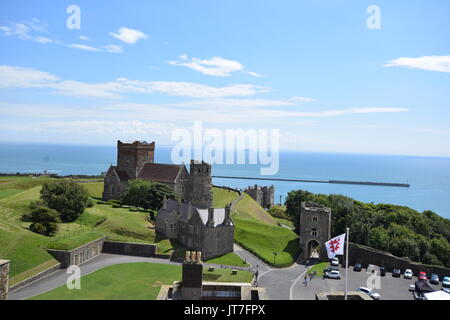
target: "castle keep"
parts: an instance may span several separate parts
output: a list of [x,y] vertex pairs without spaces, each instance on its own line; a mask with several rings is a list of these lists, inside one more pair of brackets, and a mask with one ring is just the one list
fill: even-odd
[[265,186],[259,187],[261,186],[256,185],[252,186],[251,186],[244,190],[244,191],[252,197],[261,207],[265,208],[269,208],[273,206],[274,204],[274,190],[275,190],[273,185],[269,187]]
[[189,173],[184,165],[154,163],[154,158],[155,142],[150,143],[137,141],[130,143],[126,143],[119,141],[117,143],[117,166],[110,166],[104,177],[104,185],[103,200],[119,199],[128,186],[128,181],[138,179],[153,182],[157,182],[162,183],[170,187],[180,198],[191,202],[192,206],[202,208],[209,208],[212,204],[211,165],[202,161],[197,161],[191,160]]

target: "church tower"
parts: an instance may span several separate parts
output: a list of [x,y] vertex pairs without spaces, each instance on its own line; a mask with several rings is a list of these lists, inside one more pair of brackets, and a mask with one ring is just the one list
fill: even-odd
[[199,208],[207,208],[212,207],[212,188],[211,169],[211,165],[203,161],[191,160],[190,167],[190,172],[189,181],[188,185],[186,198],[191,201],[192,206]]
[[119,140],[117,143],[117,169],[127,172],[130,179],[136,179],[139,172],[142,168],[146,162],[154,163],[154,156],[155,142],[150,143],[146,142],[135,141],[131,143],[124,143]]

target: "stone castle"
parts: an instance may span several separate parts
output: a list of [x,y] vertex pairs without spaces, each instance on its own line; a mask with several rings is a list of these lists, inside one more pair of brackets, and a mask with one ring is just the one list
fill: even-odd
[[273,185],[269,187],[267,186],[263,186],[253,185],[255,186],[251,186],[244,190],[244,191],[252,197],[260,206],[266,209],[271,208],[274,204],[274,192],[275,190]]
[[110,166],[104,177],[104,185],[103,200],[119,199],[126,189],[130,180],[140,179],[145,181],[162,183],[170,187],[180,198],[180,203],[173,199],[165,200],[155,219],[155,227],[157,234],[179,241],[185,248],[202,252],[207,259],[225,254],[233,251],[234,227],[230,215],[230,207],[222,208],[212,208],[212,190],[211,165],[202,161],[191,160],[189,173],[184,165],[178,165],[154,163],[155,142],[150,143],[137,141],[130,143],[117,142],[117,166]]
[[153,182],[157,182],[162,183],[168,186],[183,200],[190,201],[192,206],[200,208],[207,208],[212,206],[212,194],[211,165],[202,161],[191,160],[189,173],[184,165],[154,163],[155,142],[150,143],[137,141],[130,143],[126,143],[119,141],[117,143],[117,166],[110,166],[104,177],[104,185],[103,200],[119,199],[128,186],[128,181],[138,179]]
[[172,199],[164,200],[164,204],[158,213],[155,220],[155,228],[157,233],[169,238],[178,240],[183,246],[189,250],[201,251],[204,258],[208,259],[233,252],[234,230],[234,226],[231,217],[231,209],[229,205],[224,208],[212,208],[202,209],[194,207],[188,202],[178,202]]

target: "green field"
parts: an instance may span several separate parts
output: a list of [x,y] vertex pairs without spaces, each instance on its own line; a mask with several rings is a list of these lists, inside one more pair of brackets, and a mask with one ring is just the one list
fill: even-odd
[[233,191],[230,191],[226,189],[218,188],[214,187],[213,190],[213,206],[216,208],[223,208],[228,204],[239,197],[238,193]]
[[[177,265],[171,265],[148,263],[129,263],[110,266],[92,273],[81,278],[81,290],[69,290],[65,285],[37,296],[29,298],[33,300],[152,300],[156,299],[162,285],[169,285],[176,281],[181,280],[181,267]],[[212,272],[204,270],[203,277],[204,281],[233,282],[250,282],[253,276],[249,271],[238,271],[237,275],[232,275],[230,269],[217,269]]]
[[247,194],[245,194],[242,200],[236,205],[235,210],[234,216],[236,216],[243,219],[252,220],[259,223],[267,225],[271,225],[275,226],[277,222],[272,216],[268,213],[256,202]]
[[296,234],[292,231],[282,227],[264,224],[253,220],[234,217],[235,229],[235,242],[241,245],[248,250],[252,252],[266,262],[277,267],[287,267],[294,263],[297,258],[299,251],[298,238]]

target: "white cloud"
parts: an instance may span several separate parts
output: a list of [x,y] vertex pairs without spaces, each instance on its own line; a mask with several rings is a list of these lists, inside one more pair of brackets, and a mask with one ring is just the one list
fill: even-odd
[[316,100],[316,99],[304,97],[300,97],[297,96],[293,97],[292,97],[288,99],[288,100],[301,103],[315,102]]
[[58,41],[39,35],[39,33],[48,33],[47,28],[47,23],[42,22],[35,18],[30,21],[20,22],[13,22],[6,26],[0,26],[0,32],[5,36],[18,38],[22,40],[27,40],[45,44]]
[[110,35],[113,37],[129,44],[134,44],[139,40],[148,38],[148,36],[142,32],[138,30],[126,28],[127,27],[123,27],[118,30],[118,33],[110,32]]
[[124,78],[120,78],[110,82],[94,83],[88,83],[69,80],[61,80],[57,77],[48,73],[33,69],[18,67],[4,66],[0,66],[0,88],[16,87],[14,88],[38,87],[50,89],[54,89],[57,94],[80,97],[105,98],[117,98],[121,96],[120,93],[139,93],[143,94],[160,93],[172,96],[183,96],[195,98],[219,98],[231,96],[249,96],[259,93],[268,91],[268,88],[250,84],[237,84],[220,87],[215,87],[197,83],[185,82],[157,81],[151,81],[131,80]]
[[86,41],[90,41],[90,38],[86,36],[80,35],[78,38],[81,40]]
[[100,49],[90,46],[82,44],[70,44],[69,47],[83,50],[88,51],[96,52],[101,50]]
[[240,62],[236,61],[225,59],[221,57],[214,57],[207,59],[190,58],[185,54],[179,56],[181,61],[168,61],[169,64],[177,66],[183,66],[199,72],[206,75],[214,76],[229,77],[233,72],[242,71],[253,76],[260,77],[260,75],[254,72],[244,71],[244,67]]
[[37,70],[31,68],[17,67],[4,65],[0,65],[0,88],[20,88],[41,87],[45,87],[53,84],[54,82],[59,80],[59,78],[49,73]]
[[103,49],[108,52],[113,53],[122,53],[123,51],[123,47],[119,45],[105,45],[104,47],[103,45]]
[[382,66],[387,67],[404,67],[418,69],[433,71],[443,72],[450,73],[450,55],[445,56],[426,56],[414,58],[407,57],[403,57],[396,59],[388,61],[388,63]]

